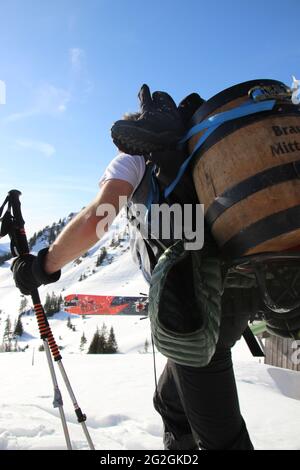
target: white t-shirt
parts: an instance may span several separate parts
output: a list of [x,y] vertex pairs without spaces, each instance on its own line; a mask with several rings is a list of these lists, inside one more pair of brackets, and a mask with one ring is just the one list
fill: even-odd
[[126,181],[130,183],[133,187],[133,193],[141,181],[144,175],[146,167],[145,161],[143,156],[137,155],[129,155],[124,153],[120,153],[113,159],[107,167],[102,177],[99,182],[100,188],[102,184],[108,180],[113,179],[118,179]]

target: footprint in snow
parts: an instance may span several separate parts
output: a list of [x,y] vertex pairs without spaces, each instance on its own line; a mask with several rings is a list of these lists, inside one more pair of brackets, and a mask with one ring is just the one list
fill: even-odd
[[122,415],[108,415],[100,419],[95,419],[97,420],[89,419],[89,425],[94,428],[101,427],[111,427],[119,425],[121,423],[130,419],[128,416]]

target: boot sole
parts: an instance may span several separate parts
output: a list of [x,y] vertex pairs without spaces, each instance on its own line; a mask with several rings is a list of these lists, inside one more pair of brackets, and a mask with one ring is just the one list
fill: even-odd
[[116,123],[113,126],[111,130],[112,139],[119,149],[129,153],[148,154],[152,152],[165,150],[172,146],[179,140],[180,136],[171,131],[159,133],[155,133],[128,125]]

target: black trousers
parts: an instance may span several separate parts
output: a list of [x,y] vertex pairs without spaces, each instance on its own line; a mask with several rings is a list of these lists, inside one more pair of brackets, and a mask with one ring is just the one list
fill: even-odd
[[154,396],[154,406],[161,416],[164,424],[164,441],[165,449],[172,450],[202,449],[209,450],[252,450],[253,448],[246,426],[240,411],[231,355],[231,348],[241,336],[248,323],[248,316],[234,316],[222,317],[220,335],[215,354],[207,366],[200,368],[179,365],[169,359],[159,380],[157,389]]

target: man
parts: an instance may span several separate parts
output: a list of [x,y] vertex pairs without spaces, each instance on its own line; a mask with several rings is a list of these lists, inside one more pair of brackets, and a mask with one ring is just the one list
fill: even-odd
[[[182,152],[174,149],[178,139],[182,136],[190,116],[204,101],[195,93],[182,102],[178,109],[170,96],[161,92],[156,92],[151,96],[149,89],[145,84],[140,91],[141,111],[134,119],[118,121],[112,128],[113,139],[119,148],[128,152],[119,154],[110,164],[101,180],[100,192],[93,201],[72,220],[50,247],[40,251],[37,256],[25,255],[17,258],[12,267],[16,284],[23,294],[28,294],[36,287],[58,280],[63,266],[89,250],[108,229],[108,224],[101,224],[105,219],[105,215],[97,216],[97,209],[104,204],[111,204],[117,214],[120,209],[120,195],[129,199],[128,215],[135,232],[132,242],[133,254],[147,279],[153,287],[153,273],[166,249],[174,245],[172,234],[168,240],[146,238],[135,223],[137,217],[136,204],[149,202],[149,191],[154,179],[161,191],[170,180],[170,173],[176,174],[182,160]],[[154,395],[154,406],[163,419],[165,449],[191,450],[198,449],[253,449],[245,424],[240,412],[232,364],[230,348],[241,335],[247,326],[248,316],[231,315],[222,317],[220,329],[216,335],[219,339],[207,364],[201,367],[169,358]],[[171,269],[166,281],[172,299],[178,299],[179,308],[174,309],[174,315],[165,315],[162,319],[168,331],[175,331],[174,340],[183,333],[188,335],[199,328],[202,319],[197,316],[193,290],[191,257],[186,257],[180,265],[180,270]],[[196,201],[188,172],[183,184],[176,189],[174,198],[180,202]],[[173,155],[171,173],[168,160]],[[145,223],[152,228],[149,218]],[[205,246],[210,242],[206,239]]]

